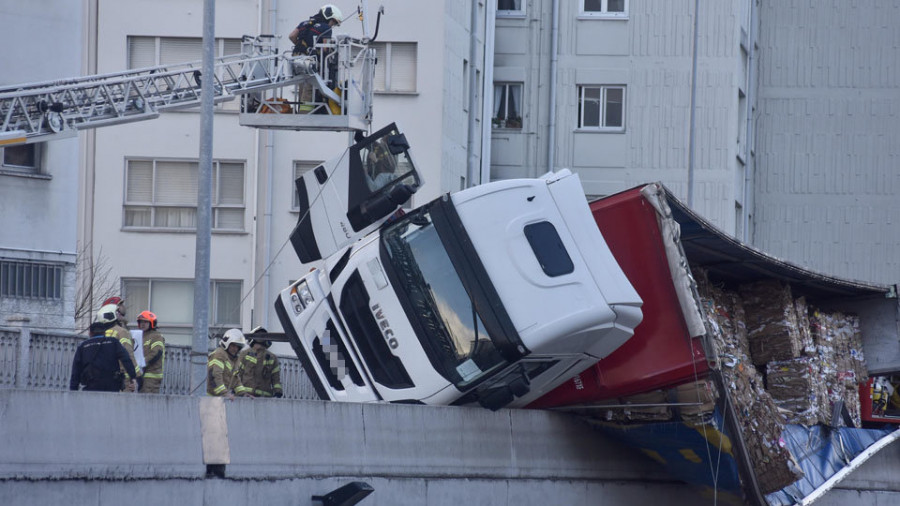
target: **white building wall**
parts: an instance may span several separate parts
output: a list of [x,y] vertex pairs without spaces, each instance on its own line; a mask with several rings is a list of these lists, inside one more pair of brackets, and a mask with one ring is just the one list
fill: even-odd
[[[46,263],[61,266],[63,270],[61,299],[0,298],[0,325],[8,324],[12,317],[24,317],[30,320],[29,325],[49,329],[74,330],[76,242],[78,169],[78,139],[72,138],[43,143],[37,148],[41,154],[40,174],[25,175],[0,168],[0,259]],[[0,86],[47,80],[78,75],[81,69],[82,3],[57,0],[35,0],[27,2],[0,2],[0,17],[3,21],[0,36],[4,49],[0,54]]]
[[808,267],[846,277],[881,283],[896,283],[900,277],[900,262],[896,253],[900,244],[900,206],[896,197],[900,190],[900,44],[897,27],[900,22],[900,1],[831,4],[821,9],[817,3],[790,0],[762,3],[760,14],[760,61],[757,153],[758,163],[755,242],[765,250]]
[[[581,2],[559,2],[558,72],[555,97],[549,97],[550,62],[551,0],[526,1],[526,16],[497,19],[495,82],[525,80],[524,123],[522,131],[498,129],[492,137],[492,171],[495,178],[534,176],[546,172],[548,142],[556,144],[554,168],[570,167],[579,173],[588,195],[607,195],[646,182],[661,181],[684,200],[688,199],[692,65],[694,38],[694,1],[684,0],[628,3],[628,17],[620,19],[597,19],[580,15]],[[737,162],[739,129],[738,88],[746,88],[746,61],[742,58],[741,29],[747,29],[746,0],[702,3],[698,27],[698,67],[696,83],[692,207],[726,231],[735,232],[735,203],[742,201],[742,170]],[[595,132],[578,130],[578,85],[626,85],[625,132]],[[555,139],[548,139],[549,101],[556,100]]]

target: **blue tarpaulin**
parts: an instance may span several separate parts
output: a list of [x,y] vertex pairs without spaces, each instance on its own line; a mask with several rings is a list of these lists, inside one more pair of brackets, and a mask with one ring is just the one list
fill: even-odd
[[[692,424],[680,421],[629,424],[595,423],[596,427],[612,437],[639,450],[664,466],[673,477],[698,487],[709,497],[714,495],[718,504],[743,504],[738,467],[732,452],[731,437],[725,429],[720,415],[717,410],[708,424]],[[782,439],[804,473],[804,477],[781,490],[767,495],[766,499],[770,506],[785,506],[797,504],[812,493],[873,444],[892,433],[891,429],[832,428],[821,426],[786,425]]]

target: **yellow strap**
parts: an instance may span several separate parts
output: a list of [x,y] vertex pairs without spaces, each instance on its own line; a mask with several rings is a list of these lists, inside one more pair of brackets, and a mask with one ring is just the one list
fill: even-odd
[[144,373],[144,378],[153,379],[161,379],[163,378],[163,374],[161,373]]

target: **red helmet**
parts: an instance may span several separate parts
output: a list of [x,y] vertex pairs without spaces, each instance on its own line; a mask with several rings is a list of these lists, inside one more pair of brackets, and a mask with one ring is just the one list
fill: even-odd
[[123,303],[125,301],[121,297],[115,296],[107,298],[102,305],[113,304],[114,304],[118,305]]
[[136,319],[138,322],[142,320],[150,322],[150,329],[157,329],[157,317],[154,313],[149,311],[150,310],[145,310],[138,315]]

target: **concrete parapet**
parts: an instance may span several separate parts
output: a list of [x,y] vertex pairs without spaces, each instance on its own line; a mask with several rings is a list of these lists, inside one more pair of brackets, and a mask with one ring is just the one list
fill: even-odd
[[[648,477],[647,460],[619,446],[568,415],[542,411],[510,410],[491,412],[484,409],[406,405],[373,405],[240,398],[232,402],[215,399],[180,396],[20,390],[0,390],[0,479],[196,479],[205,477],[207,464],[226,464],[226,477],[242,479],[284,479],[315,476],[370,476],[423,478],[598,480],[630,480]],[[656,479],[667,480],[656,472]]]

